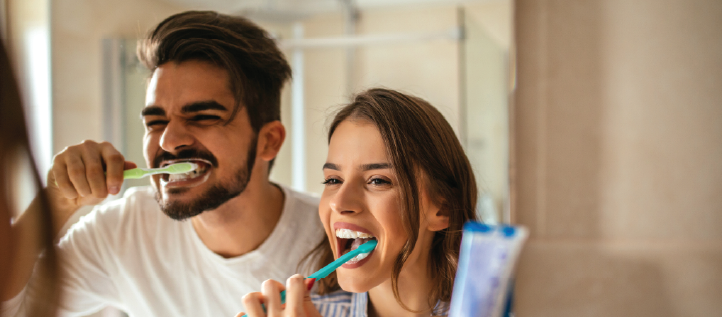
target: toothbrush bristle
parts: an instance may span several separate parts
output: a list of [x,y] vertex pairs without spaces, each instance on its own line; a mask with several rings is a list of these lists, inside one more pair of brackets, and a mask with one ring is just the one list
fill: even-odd
[[188,162],[183,162],[185,163],[180,163],[174,164],[169,166],[169,170],[167,170],[171,173],[187,173],[197,169],[198,165],[194,163]]

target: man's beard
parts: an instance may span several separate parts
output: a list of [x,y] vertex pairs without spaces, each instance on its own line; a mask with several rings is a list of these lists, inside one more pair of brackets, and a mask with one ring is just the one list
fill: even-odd
[[[206,211],[214,210],[222,205],[229,200],[239,196],[247,187],[252,171],[255,162],[257,137],[253,137],[246,159],[246,164],[236,171],[234,179],[228,184],[216,184],[201,194],[201,196],[193,201],[189,202],[171,201],[164,204],[159,189],[156,193],[156,198],[162,211],[171,218],[177,220],[184,220],[198,215]],[[177,156],[169,157],[173,155],[164,152],[165,159],[200,158],[207,158],[212,162],[217,162],[209,152],[199,153],[193,150],[187,150],[190,152],[180,152]],[[172,193],[180,193],[190,190],[187,188],[177,188],[168,190]]]

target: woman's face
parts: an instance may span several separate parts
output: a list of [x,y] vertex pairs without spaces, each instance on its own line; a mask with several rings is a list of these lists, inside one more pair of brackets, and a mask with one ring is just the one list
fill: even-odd
[[[319,213],[336,259],[359,245],[372,239],[377,239],[378,246],[366,257],[357,261],[351,260],[336,270],[339,283],[344,290],[354,292],[365,292],[390,278],[394,262],[408,238],[403,226],[400,205],[400,190],[397,179],[387,155],[383,140],[376,126],[364,120],[346,120],[339,124],[331,138],[327,160],[323,168],[325,185],[319,208]],[[420,257],[419,247],[416,247],[407,261],[404,268],[415,263],[425,266],[425,257]],[[429,205],[422,189],[421,202],[422,212]],[[422,236],[429,234],[424,230],[420,230],[419,241],[424,240]],[[425,227],[425,217],[421,217],[421,228]]]

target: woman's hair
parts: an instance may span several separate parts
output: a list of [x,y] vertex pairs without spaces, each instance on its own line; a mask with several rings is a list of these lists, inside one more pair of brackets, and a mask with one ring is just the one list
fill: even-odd
[[[333,134],[340,123],[346,120],[362,120],[374,124],[380,132],[400,189],[400,209],[405,231],[409,238],[397,257],[392,270],[392,288],[397,301],[406,309],[411,311],[399,298],[398,279],[403,266],[413,250],[417,240],[420,223],[420,189],[424,187],[430,199],[449,219],[449,227],[434,234],[429,257],[428,275],[433,279],[432,291],[429,295],[429,304],[432,305],[438,301],[450,301],[458,261],[463,223],[476,219],[475,209],[477,197],[477,187],[471,166],[452,128],[439,111],[422,99],[392,90],[376,88],[357,94],[353,101],[338,112],[331,123],[328,136],[329,144]],[[326,237],[309,256],[317,259],[319,269],[335,259]],[[323,294],[339,288],[334,271],[332,276],[319,282],[319,292]]]
[[[15,79],[11,71],[11,67],[7,53],[4,47],[0,41],[0,200],[0,207],[6,214],[10,210],[11,202],[9,183],[11,172],[18,166],[12,166],[12,162],[17,162],[18,153],[26,153],[28,158],[32,158],[20,96]],[[33,159],[29,159],[32,168],[35,185],[38,190],[38,197],[40,209],[40,214],[37,232],[44,247],[44,255],[36,268],[42,287],[38,287],[38,299],[28,305],[29,309],[28,316],[53,316],[58,299],[56,253],[52,234],[53,230],[49,204],[45,192],[41,189],[41,185]],[[12,246],[19,244],[15,240],[22,237],[11,237],[9,243],[9,251],[16,254],[24,250],[17,250]],[[0,274],[10,274],[13,272],[3,270]],[[4,285],[0,284],[0,291],[5,292]],[[0,221],[9,221],[3,217]]]

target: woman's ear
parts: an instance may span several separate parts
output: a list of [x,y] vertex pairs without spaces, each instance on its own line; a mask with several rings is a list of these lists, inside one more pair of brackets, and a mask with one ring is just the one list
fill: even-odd
[[264,125],[259,132],[257,148],[258,156],[265,161],[271,161],[278,153],[285,139],[286,135],[285,127],[283,125],[280,121],[272,121]]
[[427,212],[426,216],[427,220],[427,230],[434,232],[443,230],[449,227],[449,216],[447,208],[445,208],[446,204],[443,201],[439,207],[434,203],[430,203]]

